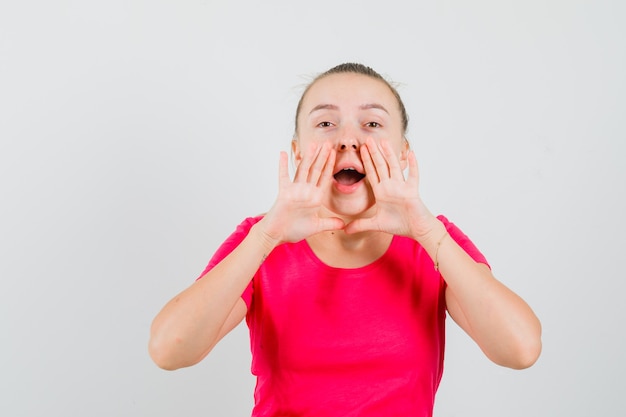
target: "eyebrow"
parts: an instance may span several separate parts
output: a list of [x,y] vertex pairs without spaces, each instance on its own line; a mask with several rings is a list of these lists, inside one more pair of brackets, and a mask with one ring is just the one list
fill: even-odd
[[[319,104],[314,107],[309,113],[309,115],[316,111],[323,110],[339,110],[339,107],[333,104]],[[363,104],[358,108],[362,110],[375,109],[379,109],[389,114],[388,110],[380,104],[376,103]]]
[[315,112],[315,111],[324,110],[339,110],[339,107],[335,105],[331,104],[318,104],[320,105],[316,105],[309,113],[309,115]]
[[363,110],[372,109],[378,109],[382,110],[388,114],[389,114],[388,110],[383,106],[381,104],[373,103],[368,103],[370,104],[365,104],[359,107]]

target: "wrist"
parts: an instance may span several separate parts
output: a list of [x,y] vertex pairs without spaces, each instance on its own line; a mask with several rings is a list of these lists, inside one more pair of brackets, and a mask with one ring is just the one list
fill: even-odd
[[276,236],[267,230],[267,221],[265,217],[262,219],[251,228],[251,233],[255,234],[258,242],[264,249],[266,254],[268,254],[277,246],[282,243],[279,237]]
[[411,232],[410,236],[421,244],[426,242],[438,233],[443,225],[440,220],[428,211],[428,212],[420,214],[416,214],[412,217]]
[[447,231],[443,223],[432,214],[427,221],[422,223],[422,226],[414,233],[413,237],[429,254],[433,255],[438,244]]

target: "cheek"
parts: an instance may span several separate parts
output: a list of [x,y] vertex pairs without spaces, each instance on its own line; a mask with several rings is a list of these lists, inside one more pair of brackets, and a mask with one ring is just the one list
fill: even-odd
[[385,140],[393,151],[396,156],[401,160],[406,152],[407,148],[405,140],[402,136],[398,137],[399,136],[395,135],[387,135],[381,138],[381,140]]
[[321,130],[315,130],[305,131],[299,135],[299,142],[302,148],[302,149],[306,149],[307,145],[311,143],[320,143],[330,139],[334,136],[331,132],[320,129]]
[[311,150],[318,146],[326,141],[330,140],[330,136],[318,133],[308,133],[310,134],[305,134],[298,137],[297,143],[299,148],[301,152],[306,152]]

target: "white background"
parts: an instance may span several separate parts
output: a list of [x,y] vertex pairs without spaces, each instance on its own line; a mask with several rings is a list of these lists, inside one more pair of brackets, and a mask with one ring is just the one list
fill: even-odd
[[490,363],[468,337],[449,321],[446,369],[437,399],[435,416],[625,416],[624,266],[625,224],[626,3],[619,1],[309,1],[107,1],[4,1],[0,5],[0,410],[2,416],[244,416],[250,413],[254,382],[249,372],[250,358],[246,325],[239,326],[201,365],[173,372],[159,370],[146,354],[150,320],[169,299],[193,282],[217,247],[244,217],[267,211],[275,196],[279,152],[289,148],[296,102],[304,84],[316,74],[344,61],[360,61],[397,82],[410,116],[409,139],[419,158],[423,198],[433,212],[445,214],[468,234],[488,258],[497,277],[527,300],[544,324],[544,351],[536,366],[524,371],[510,371]]

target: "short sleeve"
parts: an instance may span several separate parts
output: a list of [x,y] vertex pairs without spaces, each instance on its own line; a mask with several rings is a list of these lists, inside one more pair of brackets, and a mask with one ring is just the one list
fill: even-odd
[[443,215],[436,216],[443,224],[450,235],[457,243],[475,262],[482,263],[490,267],[485,257],[478,249],[474,244],[455,224],[451,222]]
[[[221,245],[214,254],[206,267],[197,279],[198,280],[202,278],[208,272],[232,252],[244,239],[248,234],[253,225],[262,219],[262,216],[248,218],[238,225],[236,229]],[[253,290],[253,281],[251,281],[241,296],[249,309],[251,303]]]

